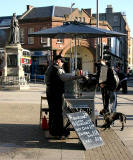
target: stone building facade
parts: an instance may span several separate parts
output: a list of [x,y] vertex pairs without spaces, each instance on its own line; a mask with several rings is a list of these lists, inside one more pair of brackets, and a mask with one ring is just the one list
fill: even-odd
[[[112,5],[107,5],[106,12],[104,13],[99,13],[99,20],[103,21],[107,21],[112,28],[114,32],[115,31],[120,32],[128,35],[120,38],[119,39],[120,43],[119,52],[120,50],[119,54],[120,53],[118,57],[120,57],[119,61],[120,61],[121,64],[123,64],[123,68],[125,71],[125,73],[128,65],[128,57],[129,47],[130,31],[128,24],[126,20],[126,16],[124,12],[114,12],[113,9]],[[96,17],[96,14],[93,14],[94,17]]]
[[130,46],[128,56],[128,67],[131,69],[129,70],[133,70],[133,38],[130,38]]

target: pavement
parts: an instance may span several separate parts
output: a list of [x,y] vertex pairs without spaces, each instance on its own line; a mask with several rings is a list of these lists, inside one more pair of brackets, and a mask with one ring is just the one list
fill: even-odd
[[[124,131],[120,131],[121,125],[118,120],[115,124],[111,129],[104,130],[99,127],[103,122],[102,118],[99,116],[98,122],[98,126],[97,128],[104,142],[104,146],[97,147],[86,151],[83,146],[79,139],[74,131],[72,131],[69,138],[65,140],[56,140],[49,137],[48,131],[44,131],[40,129],[39,125],[40,103],[40,97],[45,95],[45,85],[39,84],[30,84],[30,90],[24,90],[20,91],[10,90],[0,91],[0,154],[0,160],[132,160],[133,158],[133,81],[130,81],[128,85],[128,94],[122,94],[120,91],[118,94],[118,105],[117,110],[127,115],[127,120]],[[96,105],[96,109],[99,111],[102,107],[101,93],[96,93],[96,97],[95,99]],[[43,105],[47,105],[46,101]]]

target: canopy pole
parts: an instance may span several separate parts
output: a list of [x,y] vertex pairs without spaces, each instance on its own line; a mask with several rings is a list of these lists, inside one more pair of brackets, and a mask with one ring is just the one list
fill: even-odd
[[70,41],[70,49],[71,47],[70,56],[70,73],[74,72],[73,71],[73,62],[72,49],[72,38]]
[[[70,41],[70,49],[71,47],[70,56],[70,73],[74,72],[73,71],[73,64],[74,66],[73,62],[72,49],[72,38]],[[70,21],[72,21],[72,8],[75,4],[76,3],[71,3],[71,10]]]
[[74,49],[75,61],[75,71],[77,68],[77,52],[76,41],[76,37],[75,35],[74,44]]
[[[74,48],[75,62],[75,75],[79,74],[77,72],[77,50],[76,41],[76,37],[75,35],[74,44]],[[79,96],[78,84],[78,80],[75,80],[75,97],[78,98]]]

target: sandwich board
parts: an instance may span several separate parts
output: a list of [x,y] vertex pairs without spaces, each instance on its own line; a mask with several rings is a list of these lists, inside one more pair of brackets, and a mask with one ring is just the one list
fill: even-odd
[[101,146],[104,144],[104,143],[93,123],[90,118],[87,112],[83,111],[80,112],[70,113],[67,114],[67,116],[77,134],[82,143],[86,150]]

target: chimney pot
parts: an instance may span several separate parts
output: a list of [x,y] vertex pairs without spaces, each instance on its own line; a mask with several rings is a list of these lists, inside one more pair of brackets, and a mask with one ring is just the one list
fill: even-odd
[[33,7],[34,6],[28,5],[27,6],[27,11],[32,9]]

